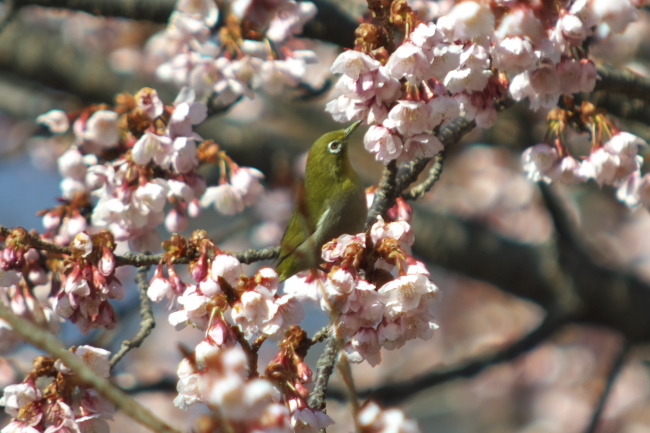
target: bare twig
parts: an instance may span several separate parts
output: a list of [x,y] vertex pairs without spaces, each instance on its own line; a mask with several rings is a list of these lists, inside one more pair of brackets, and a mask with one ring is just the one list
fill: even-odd
[[629,352],[631,345],[626,341],[625,341],[613,363],[607,377],[607,381],[604,389],[600,397],[597,405],[593,413],[589,424],[585,430],[585,433],[595,433],[601,416],[605,406],[608,397],[617,377],[623,366],[626,357]]
[[310,396],[309,404],[312,409],[321,410],[325,409],[325,401],[329,379],[333,373],[336,361],[340,348],[341,342],[333,332],[327,339],[325,348],[318,361],[317,366],[317,373],[314,388]]
[[139,332],[130,340],[123,341],[121,347],[117,353],[111,359],[109,364],[113,367],[133,348],[140,347],[145,338],[149,336],[152,330],[155,326],[155,321],[152,309],[152,305],[147,293],[149,283],[147,276],[148,267],[140,267],[137,272],[136,277],[136,282],[140,292],[141,312],[142,319]]
[[0,303],[0,317],[12,327],[13,332],[17,333],[26,341],[54,357],[59,359],[75,373],[76,378],[80,384],[91,387],[131,418],[137,422],[155,432],[178,433],[179,431],[161,420],[145,407],[104,378],[99,376],[85,363],[78,357],[64,348],[53,335],[23,318],[16,315],[4,304]]

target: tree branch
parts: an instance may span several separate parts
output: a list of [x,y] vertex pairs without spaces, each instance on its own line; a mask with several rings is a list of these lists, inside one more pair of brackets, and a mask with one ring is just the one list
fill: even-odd
[[[260,250],[250,249],[242,252],[222,251],[226,254],[232,255],[238,259],[241,263],[248,264],[263,260],[271,260],[277,257],[279,251],[279,247],[268,247]],[[152,255],[147,253],[132,253],[128,252],[121,256],[115,256],[116,266],[122,266],[129,265],[139,267],[157,265],[163,257],[163,254]],[[34,249],[60,254],[70,255],[72,252],[70,248],[51,242],[44,240],[33,234],[27,233],[25,240]],[[188,264],[193,257],[177,257],[174,261],[175,264]],[[0,237],[4,237],[9,236],[13,230],[0,225]]]
[[314,388],[310,395],[309,406],[313,409],[322,411],[325,407],[325,401],[329,379],[333,373],[336,361],[340,348],[340,341],[333,332],[327,339],[324,350],[319,359],[317,365],[317,370],[316,379],[314,382]]
[[406,193],[402,194],[402,197],[407,200],[416,200],[422,198],[434,185],[439,179],[442,172],[445,156],[444,150],[434,157],[434,162],[426,179]]
[[590,422],[585,431],[585,433],[595,433],[601,416],[605,406],[608,397],[615,381],[623,366],[626,357],[630,349],[628,342],[624,342],[618,354],[615,359],[607,376],[607,381],[604,389],[600,397],[597,405],[592,415]]
[[68,9],[81,11],[98,16],[111,17],[119,17],[137,20],[146,20],[159,23],[166,23],[176,4],[176,0],[11,0],[16,9],[22,8],[28,6],[38,6],[50,8]]
[[179,431],[170,426],[156,416],[149,410],[104,378],[99,376],[85,363],[78,357],[64,348],[52,334],[40,328],[29,321],[16,315],[2,303],[0,303],[0,317],[10,325],[13,331],[18,334],[26,341],[54,357],[59,359],[74,372],[78,383],[92,388],[135,421],[155,432],[174,433],[179,433]]

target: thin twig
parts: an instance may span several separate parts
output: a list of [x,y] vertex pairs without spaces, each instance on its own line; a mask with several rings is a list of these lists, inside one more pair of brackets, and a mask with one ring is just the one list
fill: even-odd
[[258,350],[254,349],[248,341],[245,336],[243,332],[235,325],[231,325],[230,328],[232,332],[233,332],[247,357],[248,369],[249,377],[253,378],[259,376],[258,367]]
[[8,322],[14,332],[20,335],[23,339],[52,356],[59,359],[74,372],[77,382],[82,385],[92,387],[102,396],[135,421],[155,432],[175,433],[180,431],[172,427],[160,419],[149,410],[104,378],[99,376],[84,362],[78,357],[64,348],[55,336],[23,318],[16,315],[4,304],[0,303],[0,318]]
[[152,308],[152,304],[147,294],[149,284],[147,274],[149,267],[140,267],[137,272],[136,277],[136,282],[140,293],[141,313],[141,319],[140,330],[132,339],[123,341],[121,347],[117,353],[111,358],[110,363],[111,368],[115,366],[132,348],[140,347],[144,339],[148,337],[155,326],[155,321]]
[[597,405],[592,415],[590,422],[585,431],[585,433],[595,433],[597,427],[608,397],[617,377],[623,366],[626,357],[629,352],[631,345],[626,339],[622,345],[621,349],[617,355],[607,376],[607,381],[604,390],[600,397]]
[[340,348],[340,341],[335,334],[331,334],[327,339],[325,348],[318,361],[317,366],[317,373],[314,388],[310,396],[309,405],[312,409],[319,410],[323,410],[325,407],[325,401],[329,379],[333,373],[336,361]]
[[434,185],[439,179],[442,172],[445,156],[444,150],[434,157],[434,162],[426,179],[418,185],[414,187],[409,191],[403,194],[402,197],[407,200],[416,200],[422,198]]

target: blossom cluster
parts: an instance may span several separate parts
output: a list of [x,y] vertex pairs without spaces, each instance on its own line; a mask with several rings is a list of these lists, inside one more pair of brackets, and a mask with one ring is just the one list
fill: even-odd
[[[203,331],[205,337],[196,347],[192,356],[184,359],[179,366],[178,395],[174,403],[182,409],[199,402],[214,405],[222,412],[220,416],[241,432],[273,427],[288,433],[299,427],[307,431],[317,431],[333,422],[327,415],[310,407],[307,402],[312,376],[312,371],[296,351],[296,347],[306,335],[296,326],[304,317],[303,307],[293,294],[278,295],[278,274],[271,268],[261,268],[251,278],[245,275],[241,264],[235,257],[223,253],[209,240],[204,232],[196,232],[190,239],[188,247],[198,251],[198,257],[190,264],[190,272],[196,284],[187,284],[182,281],[171,262],[157,267],[147,293],[152,300],[157,302],[168,299],[172,311],[169,316],[169,322],[178,329],[191,325]],[[257,365],[251,366],[242,345],[249,347],[270,337],[281,338],[281,352],[269,365],[266,377],[258,378],[249,377],[251,368],[257,369]],[[184,250],[185,245],[179,236],[172,239],[169,250]]]
[[[156,73],[160,79],[192,88],[201,96],[214,95],[217,102],[223,106],[229,106],[244,96],[252,98],[254,89],[260,88],[274,94],[282,91],[284,86],[296,87],[306,74],[306,65],[317,62],[315,52],[304,48],[304,42],[292,37],[301,32],[304,24],[316,14],[316,7],[312,2],[283,0],[263,3],[238,0],[220,3],[227,14],[221,16],[215,0],[180,0],[171,16],[167,29],[151,38],[147,48],[152,61],[158,65]],[[219,31],[213,30],[219,22]]]
[[[73,393],[75,386],[70,369],[59,361],[42,356],[35,359],[34,369],[22,383],[7,386],[0,401],[0,405],[5,406],[5,411],[13,420],[2,429],[3,433],[21,432],[26,433],[65,431],[69,432],[92,431],[108,431],[109,427],[107,423],[115,409],[113,405],[105,400],[92,388],[80,387]],[[110,377],[109,352],[103,349],[87,346],[78,346],[74,352],[81,359],[97,374],[102,377]],[[44,390],[38,387],[43,385],[36,382],[43,377],[54,378]]]
[[[68,244],[78,234],[84,231],[110,230],[117,241],[128,241],[131,249],[155,251],[159,249],[160,239],[156,228],[163,223],[169,232],[181,232],[188,226],[188,217],[197,217],[203,207],[214,206],[224,214],[233,214],[253,203],[262,191],[260,172],[251,168],[238,166],[213,142],[203,140],[192,128],[207,118],[207,107],[195,100],[195,91],[183,87],[172,106],[165,106],[154,89],[144,88],[133,97],[127,94],[121,95],[114,110],[104,106],[89,107],[74,119],[62,111],[54,110],[39,117],[38,121],[48,126],[53,133],[62,134],[71,129],[74,135],[74,143],[58,160],[59,171],[63,177],[61,184],[63,204],[44,213],[43,221],[48,237],[61,244]],[[200,162],[216,164],[221,172],[220,185],[207,188],[205,180],[195,171]],[[89,220],[84,216],[92,209]],[[167,202],[172,206],[165,210]]]
[[523,168],[529,178],[534,181],[569,183],[583,182],[593,178],[600,186],[607,185],[616,187],[619,200],[632,208],[641,205],[650,210],[650,173],[641,175],[642,158],[638,153],[640,147],[646,147],[647,143],[639,137],[625,131],[617,131],[604,143],[596,141],[588,156],[581,160],[575,159],[558,138],[553,145],[541,143],[526,149],[522,155]]
[[431,157],[443,148],[433,133],[441,124],[461,114],[487,129],[496,122],[497,103],[509,95],[516,100],[528,98],[533,109],[555,107],[560,96],[593,90],[597,79],[595,65],[586,55],[583,45],[596,37],[594,30],[597,24],[605,24],[610,32],[620,32],[637,17],[636,7],[628,0],[613,2],[606,0],[579,0],[562,7],[549,3],[532,3],[500,4],[498,14],[493,11],[493,3],[481,1],[466,1],[457,3],[434,23],[425,23],[405,2],[393,2],[389,11],[391,23],[404,32],[405,37],[395,49],[389,47],[390,36],[382,35],[382,28],[371,23],[361,24],[355,50],[342,53],[332,65],[332,72],[342,74],[336,86],[341,95],[327,104],[327,109],[337,121],[363,120],[371,126],[364,139],[366,147],[379,161],[409,160],[415,157]]
[[[401,348],[408,341],[416,338],[429,340],[437,327],[429,310],[439,289],[431,282],[425,265],[412,257],[409,252],[414,238],[407,221],[384,222],[380,217],[367,234],[344,235],[324,245],[322,257],[329,269],[329,274],[318,277],[297,275],[286,281],[285,291],[301,297],[318,301],[322,309],[329,312],[335,319],[337,336],[346,340],[345,350],[351,362],[359,363],[365,360],[374,366],[381,362],[381,347],[391,350]],[[368,249],[368,240],[374,248]]]
[[[23,240],[27,233],[22,229],[14,229],[10,235],[4,240],[5,248],[0,250],[0,302],[9,307],[16,315],[45,326],[52,332],[58,332],[59,328],[58,318],[51,305],[44,305],[37,299],[29,288],[48,283],[48,275],[43,265],[41,255],[37,249],[26,246]],[[21,342],[21,338],[14,331],[8,323],[0,318],[0,353],[5,353],[11,350]]]

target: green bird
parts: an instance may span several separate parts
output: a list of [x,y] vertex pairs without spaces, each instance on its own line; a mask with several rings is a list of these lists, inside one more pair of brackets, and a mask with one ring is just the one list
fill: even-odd
[[316,269],[321,261],[321,249],[325,243],[344,234],[355,234],[363,232],[367,215],[367,207],[364,187],[350,162],[348,152],[348,139],[361,122],[356,122],[346,129],[330,132],[317,139],[310,149],[307,160],[304,183],[298,194],[297,203],[290,222],[282,238],[277,268],[280,282],[299,272],[308,269]]

